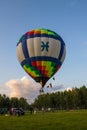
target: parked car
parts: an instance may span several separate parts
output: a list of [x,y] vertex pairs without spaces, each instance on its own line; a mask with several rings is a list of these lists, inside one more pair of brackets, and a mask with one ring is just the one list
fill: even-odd
[[17,116],[24,115],[25,114],[24,110],[21,108],[11,108],[10,111],[10,115],[19,115]]
[[7,108],[0,108],[0,114],[5,114],[9,111],[8,110]]

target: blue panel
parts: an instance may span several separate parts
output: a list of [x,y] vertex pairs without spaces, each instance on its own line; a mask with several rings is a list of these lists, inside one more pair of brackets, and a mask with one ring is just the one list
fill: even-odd
[[36,56],[38,57],[27,58],[27,61],[26,59],[21,63],[22,67],[24,64],[28,64],[31,65],[31,61],[51,61],[55,63],[57,64],[55,65],[61,65],[62,64],[61,61],[55,58],[44,56]]
[[64,48],[65,46],[61,40],[61,47],[60,52],[58,58],[59,62],[60,61],[64,52]]
[[25,65],[26,64],[30,65],[31,67],[31,61],[28,57],[28,59],[26,59],[21,62],[21,66]]
[[26,39],[26,35],[25,35],[22,40],[21,43],[22,43],[22,47],[23,53],[25,57],[26,58],[24,59],[29,58],[29,53],[28,52]]
[[27,39],[31,38],[40,37],[44,37],[53,38],[60,41],[64,44],[65,44],[60,36],[51,35],[45,34],[38,34],[32,35],[34,34],[30,35],[27,35]]
[[40,61],[50,61],[57,62],[58,59],[52,57],[42,56],[38,56],[36,57],[32,57],[31,60],[33,61],[37,61],[35,60]]

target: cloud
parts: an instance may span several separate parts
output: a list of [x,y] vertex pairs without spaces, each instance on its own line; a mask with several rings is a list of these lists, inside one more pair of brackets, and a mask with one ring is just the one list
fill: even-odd
[[32,79],[28,79],[28,78],[24,76],[23,78],[19,79],[14,79],[10,80],[7,82],[6,83],[3,87],[1,91],[2,93],[8,95],[10,97],[18,97],[18,98],[22,97],[26,98],[28,102],[33,102],[33,101],[37,96],[39,93],[40,85],[33,80]]
[[66,91],[72,91],[72,89],[73,88],[70,87],[66,88]]
[[54,87],[53,90],[59,90],[57,91],[62,90],[64,89],[64,85],[62,84],[59,85]]
[[47,88],[44,88],[44,90],[47,94],[47,92],[50,93],[59,91],[63,91],[65,88],[63,84],[59,84],[61,85],[54,85],[53,87],[53,84],[51,89],[51,87]]
[[[12,79],[6,82],[4,86],[3,84],[3,87],[0,87],[0,92],[1,94],[5,94],[10,97],[18,97],[18,98],[22,97],[26,98],[29,103],[32,103],[37,96],[39,95],[39,91],[41,87],[39,83],[37,83],[32,79],[30,79],[25,76],[20,79]],[[48,84],[46,86],[45,84],[44,91],[46,93],[50,93],[59,91],[63,91],[65,88],[63,84],[57,85],[52,85],[52,89],[51,87],[47,88]]]

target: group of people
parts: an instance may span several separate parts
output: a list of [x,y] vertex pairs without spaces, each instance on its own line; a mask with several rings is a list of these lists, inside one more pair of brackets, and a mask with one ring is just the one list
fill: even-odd
[[[31,107],[30,110],[30,114],[36,114],[36,110],[38,109]],[[42,105],[42,109],[41,110],[43,114],[45,111],[45,109]]]
[[[20,116],[25,114],[26,113],[22,110],[24,109],[18,108],[11,108],[9,111],[10,116],[11,115],[15,115]],[[36,114],[37,110],[37,108],[30,107],[29,112],[30,110],[30,114]],[[43,113],[44,115],[45,111],[52,111],[51,107],[50,109],[49,107],[48,110],[45,109],[43,105],[41,109],[42,115]]]
[[9,111],[10,115],[16,115],[20,116],[25,114],[25,113],[22,108],[11,108]]
[[36,114],[36,108],[30,107],[30,114],[34,114],[32,113]]

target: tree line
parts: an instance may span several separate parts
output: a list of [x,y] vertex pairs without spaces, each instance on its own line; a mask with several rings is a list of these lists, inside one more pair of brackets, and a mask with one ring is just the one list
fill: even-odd
[[38,96],[32,104],[30,104],[26,101],[28,100],[22,97],[20,98],[14,97],[10,98],[5,95],[6,94],[2,95],[0,93],[0,108],[7,108],[8,110],[12,107],[19,108],[23,108],[25,110],[29,110],[31,107],[36,108],[40,110],[41,110],[42,106],[47,109],[48,108],[52,108],[62,110],[77,109],[87,109],[87,90],[86,86],[83,86],[79,88],[76,87],[71,90],[67,91],[66,90],[64,91],[60,91],[53,93],[47,93],[42,95],[38,95]]
[[33,106],[39,108],[37,109],[41,109],[42,105],[43,106],[46,108],[52,108],[62,110],[77,109],[87,109],[87,90],[86,86],[81,86],[83,87],[77,88],[76,87],[71,90],[67,91],[66,90],[64,91],[60,91],[53,93],[49,93],[41,95],[40,95],[36,98],[34,104],[33,102]]
[[7,97],[4,93],[2,96],[0,93],[0,109],[3,108],[7,108],[8,110],[13,107],[15,108],[19,108],[28,109],[29,105],[30,104],[28,104],[26,99],[22,97],[18,99],[17,97],[13,97],[11,98]]

